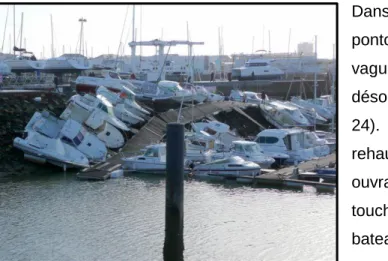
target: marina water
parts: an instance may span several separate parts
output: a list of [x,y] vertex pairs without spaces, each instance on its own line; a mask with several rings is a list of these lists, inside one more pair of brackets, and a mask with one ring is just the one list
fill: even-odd
[[[74,173],[41,174],[10,180],[0,181],[0,260],[28,260],[32,261],[53,260],[59,261],[80,260],[131,260],[138,261],[163,260],[165,193],[165,178],[150,176],[132,176],[100,182],[81,182],[76,180]],[[254,188],[228,183],[217,183],[189,180],[184,183],[185,194],[184,258],[189,261],[210,260],[285,260],[312,261],[335,260],[335,195],[317,194],[313,188],[302,191],[283,190],[266,188]]]

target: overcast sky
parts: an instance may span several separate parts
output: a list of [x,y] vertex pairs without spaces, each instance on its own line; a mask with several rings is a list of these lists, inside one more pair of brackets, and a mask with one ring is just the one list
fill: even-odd
[[[253,46],[255,51],[263,48],[263,28],[264,30],[264,49],[269,50],[269,40],[271,52],[288,52],[289,32],[291,28],[290,53],[295,51],[299,42],[310,42],[314,41],[314,35],[318,36],[318,58],[332,58],[336,32],[335,15],[335,6],[321,6],[313,5],[309,6],[287,5],[283,6],[245,5],[146,5],[141,6],[137,5],[135,9],[135,24],[138,40],[146,41],[155,39],[172,40],[187,40],[187,21],[189,26],[190,37],[191,41],[204,41],[204,46],[194,46],[194,55],[205,54],[218,54],[219,50],[218,28],[223,27],[223,42],[225,54],[241,53],[252,53],[253,36],[254,42]],[[51,32],[50,13],[53,18],[54,44],[56,56],[62,55],[64,47],[66,53],[73,52],[79,43],[80,27],[79,18],[83,17],[88,20],[84,25],[84,36],[89,56],[95,56],[108,53],[117,54],[121,34],[127,10],[128,14],[123,33],[122,42],[126,44],[125,54],[131,54],[127,43],[132,41],[132,14],[133,6],[121,5],[16,5],[15,27],[17,42],[16,46],[20,46],[21,13],[24,12],[23,35],[23,46],[25,37],[28,50],[33,52],[40,58],[44,48],[45,57],[51,57]],[[10,40],[13,47],[13,6],[9,6],[8,21],[3,45],[3,37],[8,5],[0,5],[0,48],[3,46],[3,52],[8,53],[10,49]],[[171,47],[170,53],[187,54],[187,46]],[[143,47],[143,55],[155,55],[155,47]]]

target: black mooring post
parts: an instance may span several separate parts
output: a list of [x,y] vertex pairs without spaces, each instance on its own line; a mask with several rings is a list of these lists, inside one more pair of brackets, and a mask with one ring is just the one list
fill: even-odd
[[184,125],[179,123],[169,123],[167,127],[167,156],[166,196],[165,223],[165,239],[163,253],[164,261],[183,261],[183,252],[184,248],[183,237],[183,225],[184,215],[183,211],[184,193],[183,187],[184,175],[184,151],[185,147],[184,138]]

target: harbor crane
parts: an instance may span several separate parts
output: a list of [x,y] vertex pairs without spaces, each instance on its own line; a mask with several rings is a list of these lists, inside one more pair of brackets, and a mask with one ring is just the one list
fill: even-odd
[[135,71],[136,66],[135,62],[136,52],[136,46],[153,46],[158,47],[159,53],[159,62],[163,61],[164,53],[164,49],[167,45],[167,47],[181,45],[188,45],[189,50],[188,55],[189,53],[189,59],[192,55],[192,51],[193,45],[204,45],[204,42],[194,42],[186,40],[182,40],[182,41],[179,40],[165,41],[157,39],[153,39],[155,40],[147,41],[138,41],[140,42],[134,41],[130,42],[129,45],[131,48],[131,62],[132,70]]

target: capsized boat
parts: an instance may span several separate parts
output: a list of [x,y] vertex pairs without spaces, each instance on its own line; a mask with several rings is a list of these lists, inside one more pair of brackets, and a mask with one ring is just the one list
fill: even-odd
[[43,111],[42,113],[36,111],[26,127],[26,131],[34,131],[49,138],[56,139],[60,139],[62,142],[74,147],[81,152],[88,158],[90,162],[102,162],[106,160],[107,150],[103,142],[94,135],[90,133],[79,123],[71,119],[65,120],[59,119],[47,111]]
[[332,110],[332,107],[329,107],[327,103],[328,103],[326,99],[320,98],[318,98],[314,100],[304,100],[300,97],[298,96],[295,96],[291,97],[291,102],[295,103],[303,107],[308,108],[313,108],[318,114],[327,119],[331,119],[335,116]]
[[[145,121],[144,119],[134,114],[130,111],[126,109],[125,105],[121,103],[114,106],[113,107],[113,111],[115,116],[120,120],[125,123],[129,125],[134,125]],[[105,100],[109,100],[106,97],[100,94],[97,94],[97,98],[101,100],[102,102],[105,98]]]
[[104,97],[97,98],[89,94],[85,94],[84,96],[77,94],[71,97],[70,102],[75,103],[91,112],[93,118],[98,116],[101,120],[99,121],[105,121],[109,123],[118,129],[125,131],[130,131],[126,124],[117,118],[114,113],[112,104]]
[[50,138],[32,130],[25,132],[26,137],[23,139],[18,137],[14,139],[13,146],[23,151],[25,159],[36,163],[43,164],[48,163],[64,168],[86,168],[90,167],[88,158],[81,152],[75,148],[63,142],[58,138]]
[[266,120],[277,128],[282,129],[282,128],[301,127],[307,127],[312,126],[308,119],[305,118],[298,108],[293,106],[289,106],[281,102],[275,101],[270,101],[259,104],[262,114]]
[[312,108],[306,108],[298,104],[286,101],[284,102],[282,102],[288,106],[293,107],[294,107],[300,110],[301,113],[308,119],[311,124],[311,125],[320,124],[327,124],[328,122],[328,120],[320,115]]
[[244,176],[253,176],[251,177],[257,176],[261,174],[261,167],[257,164],[250,161],[246,161],[240,157],[236,156],[226,158],[213,161],[212,162],[198,165],[193,168],[193,172],[194,176],[207,177],[216,176],[220,176],[232,178],[236,178]]
[[148,116],[150,115],[150,113],[139,105],[135,100],[135,93],[129,89],[123,86],[123,90],[119,93],[115,93],[110,91],[106,87],[102,86],[99,86],[96,92],[97,95],[101,95],[105,97],[112,105],[116,107],[121,106],[126,110],[127,110],[139,117],[143,119]]
[[106,147],[113,149],[117,149],[122,147],[125,143],[125,139],[122,133],[112,125],[106,121],[104,116],[99,113],[99,111],[91,110],[85,106],[75,101],[71,101],[63,112],[59,117],[64,120],[72,119],[86,126],[96,134],[99,139],[105,143]]
[[230,126],[224,123],[223,123],[216,121],[204,121],[202,122],[192,123],[191,125],[193,130],[198,133],[202,133],[204,132],[210,135],[223,143],[226,147],[230,147],[231,146],[233,141],[238,140],[243,140],[230,130]]

